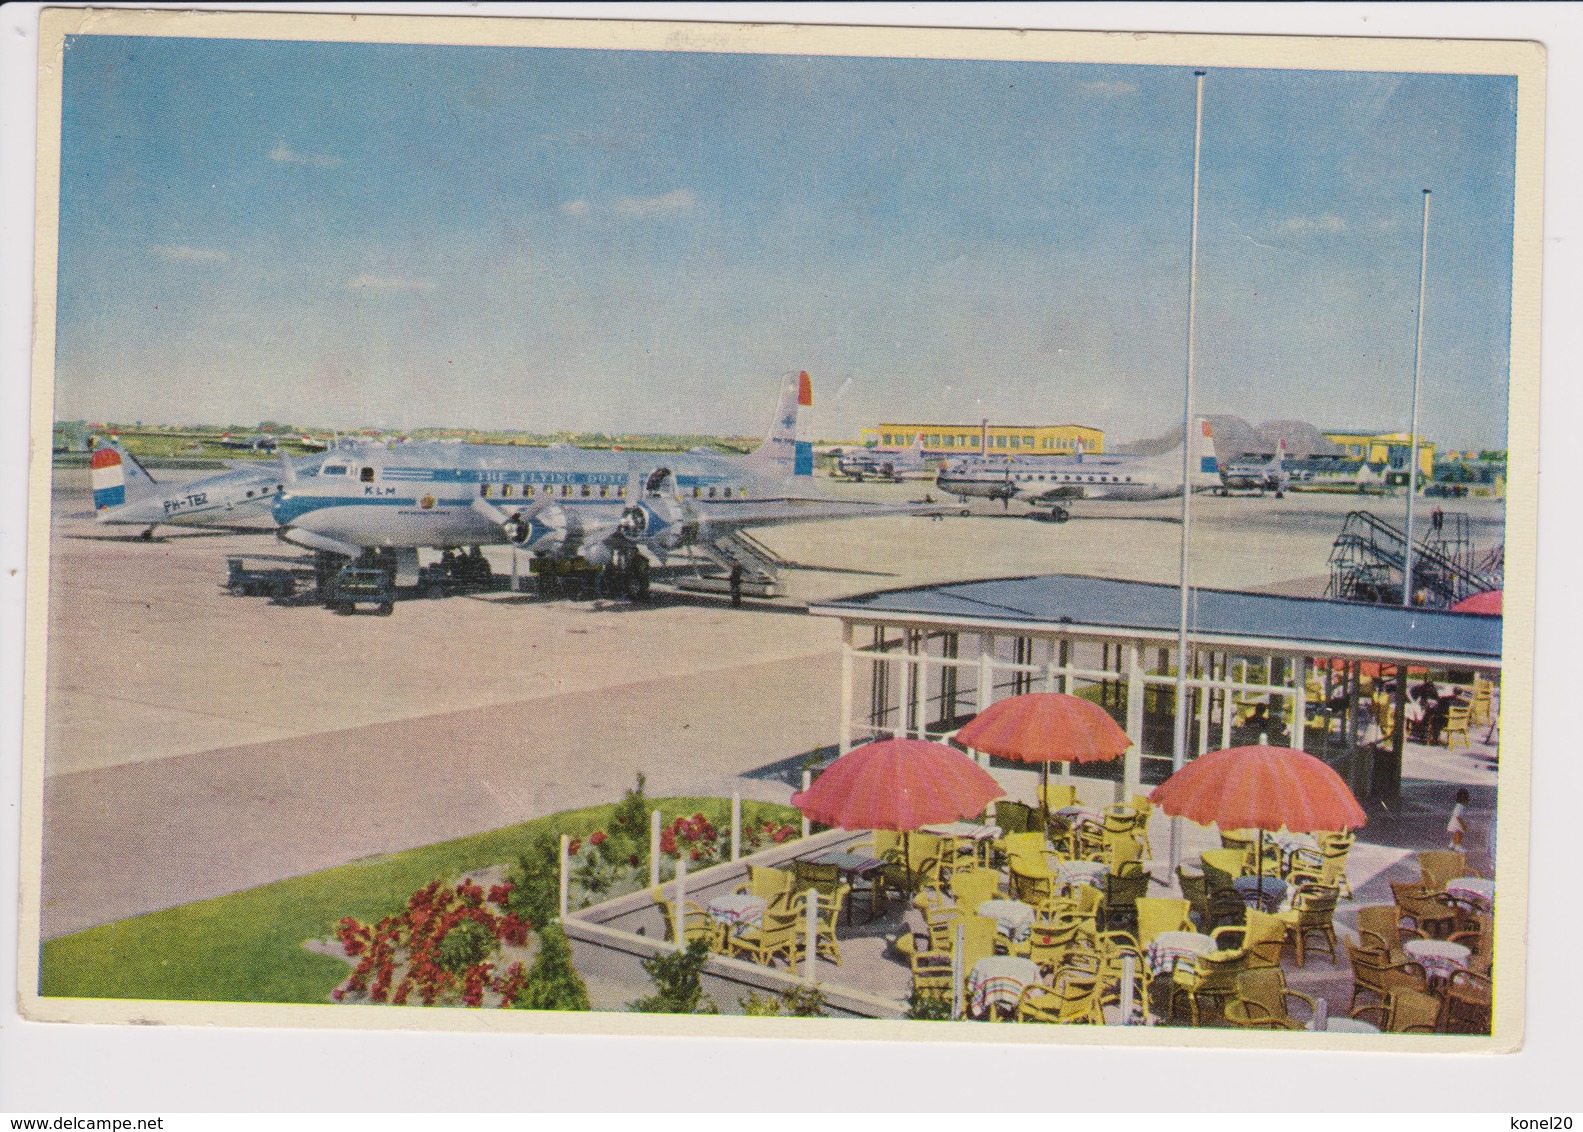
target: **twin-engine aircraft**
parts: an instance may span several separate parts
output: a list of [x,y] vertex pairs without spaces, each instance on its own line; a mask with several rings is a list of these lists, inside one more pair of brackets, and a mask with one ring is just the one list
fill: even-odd
[[812,490],[812,446],[795,438],[799,406],[811,405],[811,384],[806,372],[785,381],[767,439],[749,456],[730,456],[702,448],[671,454],[459,444],[412,444],[334,453],[321,461],[313,479],[286,481],[286,491],[273,498],[272,510],[286,540],[317,551],[361,559],[394,551],[398,576],[416,571],[417,551],[509,544],[540,556],[626,571],[631,593],[644,592],[650,557],[662,564],[670,554],[691,547],[731,560],[730,538],[745,529],[813,520],[911,513],[932,514],[937,508],[830,499]]
[[[1061,523],[1071,516],[1062,503],[1079,500],[1100,499],[1143,501],[1181,496],[1183,488],[1183,465],[1180,440],[1173,449],[1154,456],[1138,456],[1078,453],[1074,456],[1025,456],[1005,458],[972,456],[948,462],[941,466],[936,482],[940,490],[963,499],[974,497],[1025,502],[1036,508],[1049,507],[1048,519]],[[1200,417],[1193,432],[1195,443],[1189,478],[1191,491],[1204,491],[1222,486],[1209,419]]]
[[249,462],[224,473],[179,483],[156,482],[132,454],[113,441],[96,448],[90,457],[95,520],[101,524],[143,527],[142,537],[149,540],[160,525],[197,527],[258,526],[266,528],[274,525],[268,504],[283,490],[288,469],[295,475],[312,476],[323,456],[282,457],[282,462]]
[[1221,495],[1237,491],[1255,491],[1261,496],[1272,491],[1277,498],[1282,498],[1291,485],[1291,470],[1288,463],[1285,439],[1277,442],[1277,451],[1266,459],[1250,454],[1225,463],[1220,467]]

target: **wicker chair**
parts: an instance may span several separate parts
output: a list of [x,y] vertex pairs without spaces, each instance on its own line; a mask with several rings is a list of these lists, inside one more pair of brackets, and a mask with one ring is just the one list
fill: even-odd
[[[1248,969],[1237,975],[1231,999],[1224,1008],[1225,1018],[1235,1027],[1278,1030],[1300,1030],[1317,1015],[1317,1003],[1313,998],[1287,987],[1282,969],[1277,966]],[[1288,1004],[1294,999],[1307,1005],[1307,1018],[1299,1019],[1290,1014]]]

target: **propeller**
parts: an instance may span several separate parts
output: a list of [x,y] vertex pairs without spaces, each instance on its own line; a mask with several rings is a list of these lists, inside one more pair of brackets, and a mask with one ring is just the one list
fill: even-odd
[[[568,524],[564,511],[553,498],[547,497],[528,506],[508,512],[481,497],[476,497],[469,503],[472,510],[499,526],[509,541],[518,546],[549,549],[565,542]],[[537,539],[531,539],[535,519],[548,530]]]

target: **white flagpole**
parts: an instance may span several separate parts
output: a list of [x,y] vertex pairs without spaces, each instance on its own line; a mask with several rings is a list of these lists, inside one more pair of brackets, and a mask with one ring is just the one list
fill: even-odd
[[1419,460],[1419,414],[1424,318],[1427,271],[1427,252],[1431,190],[1426,188],[1423,192],[1423,209],[1419,299],[1418,303],[1412,393],[1409,486],[1406,514],[1402,605],[1409,607],[1413,604],[1414,511]]
[[[1196,71],[1196,98],[1189,273],[1186,375],[1184,387],[1183,464],[1179,578],[1179,611],[1172,762],[1173,774],[1185,767],[1187,736],[1187,692],[1190,534],[1191,500],[1191,461],[1194,449],[1193,426],[1193,394],[1195,367],[1196,321],[1196,278],[1198,250],[1199,202],[1204,83],[1205,71]],[[1173,817],[1170,825],[1169,864],[1173,872],[1179,862],[1180,844],[1180,819]]]

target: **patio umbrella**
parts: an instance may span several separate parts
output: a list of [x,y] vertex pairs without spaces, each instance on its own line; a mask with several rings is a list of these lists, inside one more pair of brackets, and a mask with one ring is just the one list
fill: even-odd
[[1498,589],[1474,594],[1451,606],[1451,611],[1498,616],[1503,616],[1503,591]]
[[[827,767],[806,791],[795,793],[790,801],[807,817],[822,824],[850,830],[883,830],[903,833],[903,857],[907,855],[907,834],[923,826],[954,821],[982,812],[989,802],[1005,794],[1001,785],[969,757],[949,746],[921,740],[892,738],[854,748]],[[910,874],[910,857],[904,863]]]
[[1215,750],[1195,759],[1151,792],[1151,800],[1165,813],[1225,829],[1255,828],[1259,831],[1257,866],[1262,893],[1263,831],[1284,828],[1296,833],[1355,828],[1366,824],[1366,815],[1341,777],[1320,759],[1292,748],[1257,745]]
[[1027,693],[994,702],[956,733],[956,741],[969,748],[1013,761],[1042,764],[1041,811],[1049,824],[1045,802],[1051,761],[1083,763],[1112,760],[1123,755],[1133,742],[1102,707],[1081,697],[1062,693]]

